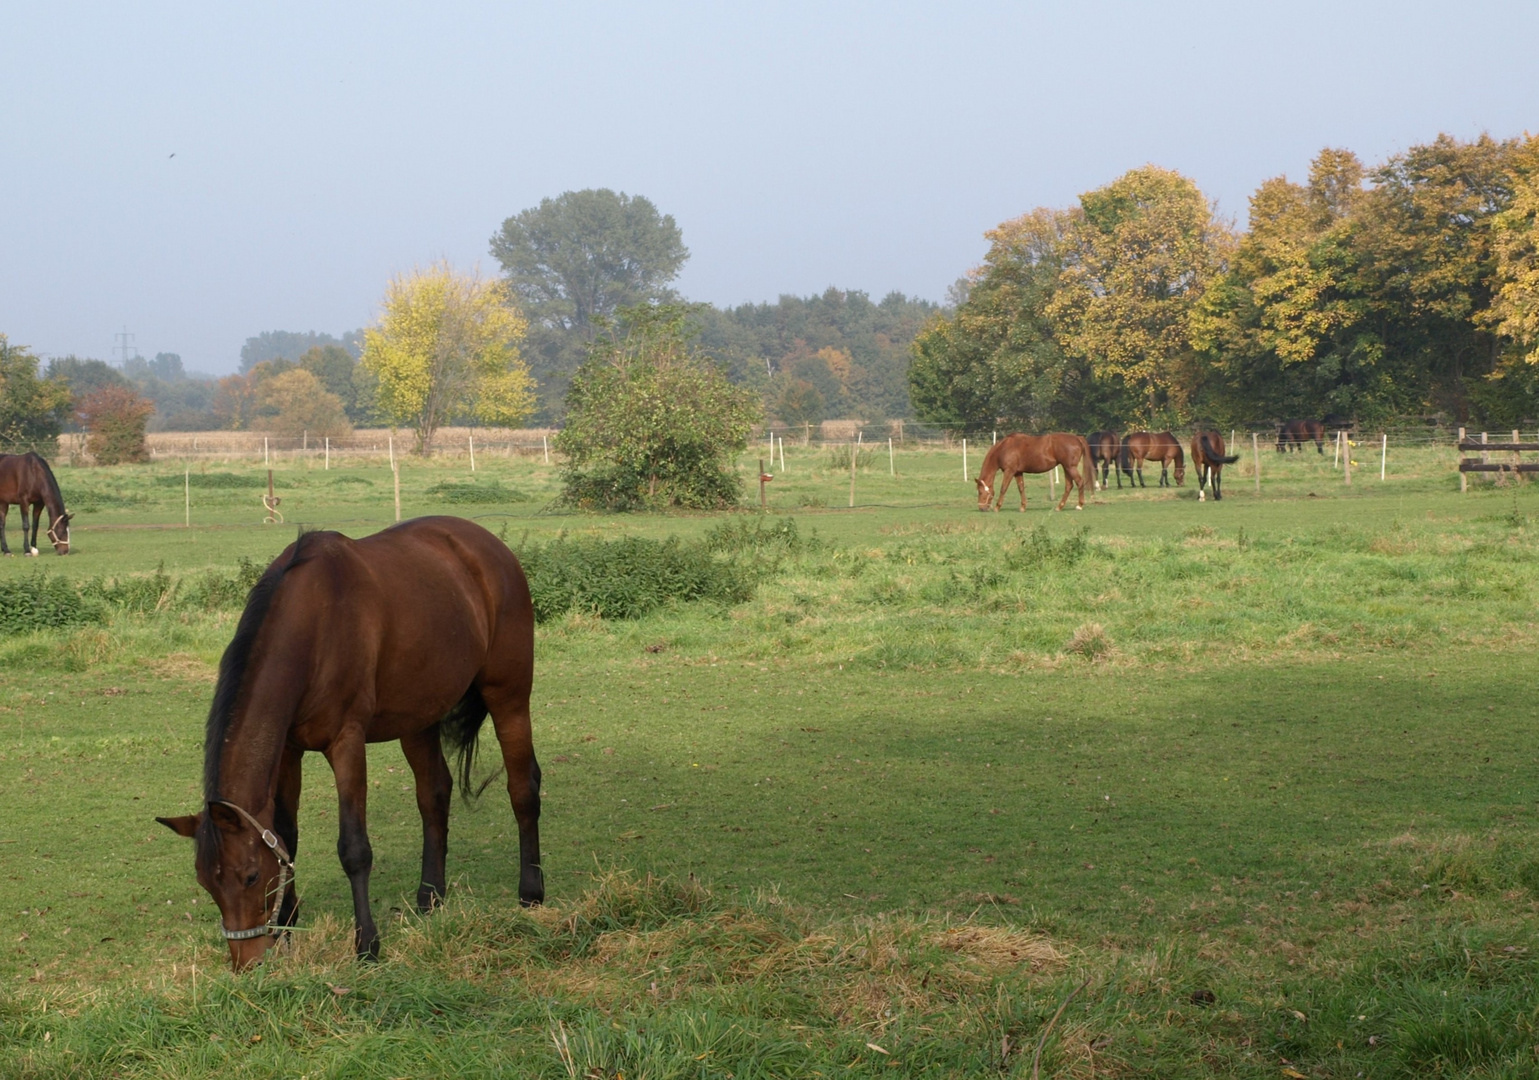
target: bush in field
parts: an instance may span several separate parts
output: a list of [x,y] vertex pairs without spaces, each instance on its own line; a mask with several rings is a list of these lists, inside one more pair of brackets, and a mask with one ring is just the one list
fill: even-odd
[[671,603],[710,601],[726,604],[742,602],[751,597],[754,586],[749,571],[735,564],[716,559],[706,545],[681,543],[676,537],[661,541],[638,537],[629,537],[614,541],[563,538],[522,548],[518,554],[528,579],[537,620],[543,622],[575,610],[611,619],[635,618]]
[[66,579],[40,574],[30,577],[0,582],[0,633],[14,634],[47,629],[63,629],[105,622],[106,608],[99,600],[84,596]]
[[77,412],[88,433],[87,452],[101,465],[144,462],[150,459],[145,438],[146,424],[155,406],[126,386],[107,385],[90,394],[77,405]]
[[568,397],[568,421],[555,443],[565,458],[563,502],[577,507],[615,510],[678,507],[713,509],[737,505],[742,485],[733,468],[733,455],[742,450],[759,406],[753,393],[733,385],[715,363],[691,347],[687,308],[673,304],[623,309],[620,323],[607,326],[574,377]]
[[504,487],[499,479],[484,484],[444,481],[425,489],[424,495],[452,504],[496,504],[529,501],[532,497],[516,488]]

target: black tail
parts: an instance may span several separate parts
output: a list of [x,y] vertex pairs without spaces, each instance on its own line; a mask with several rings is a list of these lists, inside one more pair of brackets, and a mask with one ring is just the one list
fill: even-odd
[[1239,460],[1239,455],[1222,456],[1214,449],[1205,433],[1200,438],[1201,446],[1204,456],[1211,462],[1226,464],[1231,464]]
[[457,768],[460,778],[461,798],[470,803],[481,791],[471,792],[471,777],[480,730],[489,711],[477,686],[473,682],[460,700],[450,711],[439,726],[444,747],[458,755]]

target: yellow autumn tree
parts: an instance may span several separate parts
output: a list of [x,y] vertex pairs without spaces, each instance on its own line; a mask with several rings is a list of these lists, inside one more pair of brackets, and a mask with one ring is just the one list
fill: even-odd
[[518,350],[529,324],[512,306],[504,284],[455,272],[447,263],[395,278],[388,288],[377,325],[366,330],[361,365],[375,383],[375,408],[389,423],[414,429],[417,453],[428,453],[436,428],[456,417],[471,416],[485,423],[513,425],[532,411],[534,382]]

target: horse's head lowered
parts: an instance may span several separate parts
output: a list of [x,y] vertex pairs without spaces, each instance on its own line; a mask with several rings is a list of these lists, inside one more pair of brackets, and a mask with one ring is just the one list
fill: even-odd
[[196,877],[218,906],[233,968],[239,972],[258,962],[283,932],[279,915],[293,919],[294,912],[280,912],[293,874],[293,862],[282,840],[239,806],[223,801],[210,801],[201,814],[155,819],[178,834],[196,840]]
[[1176,485],[1184,485],[1185,469],[1184,458],[1178,455],[1174,464],[1173,474]]
[[975,479],[978,490],[978,509],[981,511],[986,511],[990,509],[993,494],[991,486],[987,481],[980,477]]
[[72,514],[66,512],[52,519],[47,534],[48,538],[52,543],[58,555],[68,555],[70,547],[70,532],[69,525]]

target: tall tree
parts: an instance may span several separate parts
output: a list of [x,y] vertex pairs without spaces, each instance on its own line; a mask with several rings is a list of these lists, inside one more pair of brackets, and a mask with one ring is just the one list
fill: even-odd
[[546,389],[545,408],[555,405],[592,334],[596,320],[612,316],[620,307],[671,299],[670,287],[689,255],[673,216],[661,214],[649,199],[606,189],[568,191],[506,219],[490,240],[490,251],[503,268],[508,288],[532,323],[530,344],[535,373]]
[[437,427],[458,416],[469,414],[487,423],[512,424],[528,415],[533,403],[533,383],[518,350],[528,324],[512,307],[505,285],[454,272],[446,263],[391,281],[378,325],[367,330],[361,366],[376,380],[375,407],[392,424],[409,425],[416,433],[417,453],[428,453]]
[[62,379],[39,378],[39,360],[26,347],[11,345],[6,335],[0,333],[0,451],[9,452],[43,449],[49,452],[71,403],[71,390]]
[[1067,351],[1089,361],[1098,377],[1120,379],[1138,403],[1139,419],[1152,424],[1184,413],[1199,377],[1188,326],[1192,307],[1223,269],[1233,242],[1228,230],[1215,220],[1207,200],[1193,182],[1175,171],[1148,166],[1130,171],[1108,185],[1081,196],[1059,285],[1046,309]]
[[908,371],[909,393],[919,417],[930,422],[981,430],[1003,423],[1028,427],[1097,425],[1103,420],[1105,388],[1093,388],[1088,366],[1065,353],[1047,314],[1058,287],[1075,228],[1077,212],[1039,209],[987,232],[990,247],[983,264],[952,292],[958,302],[953,313],[934,318],[913,341],[913,359]]

